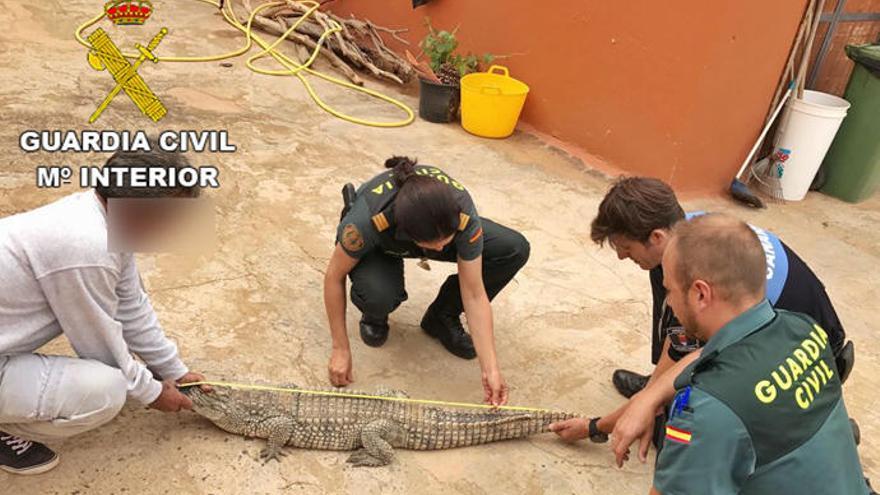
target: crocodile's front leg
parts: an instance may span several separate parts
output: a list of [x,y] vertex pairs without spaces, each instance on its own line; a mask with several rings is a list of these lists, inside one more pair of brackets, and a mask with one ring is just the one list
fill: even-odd
[[261,427],[267,432],[267,444],[265,448],[261,450],[260,457],[264,464],[273,459],[280,462],[279,456],[284,456],[287,454],[283,450],[293,435],[296,426],[292,418],[279,416],[268,419]]
[[393,448],[390,442],[395,436],[399,434],[399,428],[393,421],[387,420],[376,420],[366,425],[361,432],[361,441],[363,448],[351,454],[347,461],[355,466],[363,466],[376,467],[388,465],[394,460],[394,453]]

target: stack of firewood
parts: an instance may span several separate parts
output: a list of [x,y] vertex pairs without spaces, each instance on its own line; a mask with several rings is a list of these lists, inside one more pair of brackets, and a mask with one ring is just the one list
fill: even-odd
[[[408,43],[398,35],[407,29],[390,29],[354,17],[342,18],[329,12],[318,10],[309,15],[287,38],[295,45],[296,57],[302,63],[306,62],[317,46],[318,39],[330,28],[334,20],[343,29],[329,36],[320,50],[320,55],[354,84],[363,85],[363,80],[356,71],[401,84],[409,82],[415,76],[415,70],[410,62],[387,47],[382,37],[382,32],[407,45]],[[276,36],[282,35],[306,14],[310,7],[294,0],[275,1],[273,6],[262,9],[254,19],[253,27]],[[246,10],[242,24],[246,23],[253,10],[250,0],[242,2]]]

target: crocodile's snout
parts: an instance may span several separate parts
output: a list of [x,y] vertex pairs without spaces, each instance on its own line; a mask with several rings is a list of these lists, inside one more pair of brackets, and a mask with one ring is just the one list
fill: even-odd
[[208,393],[197,386],[185,387],[180,389],[182,393],[189,397],[193,403],[193,411],[211,420],[216,420],[221,419],[226,416],[228,412],[227,399],[226,395],[216,389]]
[[194,406],[197,410],[209,408],[217,401],[216,393],[212,392],[207,392],[203,390],[198,386],[190,386],[186,387],[182,387],[178,390],[192,400]]
[[211,397],[217,395],[213,392],[215,391],[209,392],[204,391],[200,386],[194,385],[196,386],[184,386],[177,388],[180,392],[191,399],[195,403],[203,403],[211,398]]

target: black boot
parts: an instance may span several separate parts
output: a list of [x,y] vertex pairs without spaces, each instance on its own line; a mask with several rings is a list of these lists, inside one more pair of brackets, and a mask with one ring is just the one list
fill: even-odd
[[363,314],[360,323],[360,334],[362,339],[365,344],[371,347],[381,347],[387,341],[389,330],[388,319],[387,315],[379,317]]
[[50,470],[56,466],[59,459],[56,453],[41,443],[30,441],[0,431],[0,469],[15,474],[27,475],[43,473]]
[[460,314],[456,315],[437,309],[432,305],[427,310],[421,322],[421,328],[429,335],[438,339],[449,352],[463,359],[473,359],[477,356],[471,336],[465,331],[460,320]]
[[612,378],[613,385],[620,394],[627,398],[631,397],[644,388],[647,384],[649,377],[626,370],[619,369],[614,371]]

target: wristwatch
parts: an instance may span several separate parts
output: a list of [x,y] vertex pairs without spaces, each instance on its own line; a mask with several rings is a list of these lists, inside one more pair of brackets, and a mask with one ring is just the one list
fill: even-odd
[[603,443],[607,442],[609,438],[608,434],[601,432],[598,428],[597,423],[601,418],[599,417],[591,418],[588,424],[588,435],[591,442],[596,443]]

